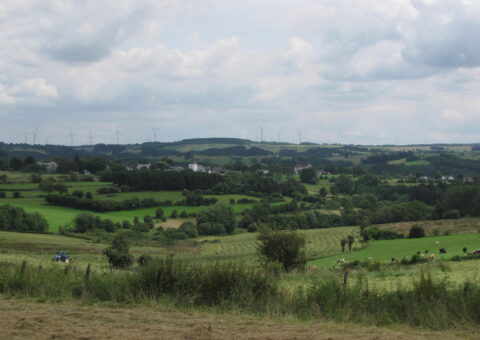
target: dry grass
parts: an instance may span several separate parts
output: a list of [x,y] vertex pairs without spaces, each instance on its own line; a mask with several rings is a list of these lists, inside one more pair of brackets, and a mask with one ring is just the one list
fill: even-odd
[[422,221],[406,222],[392,223],[380,225],[376,225],[374,226],[384,230],[391,230],[401,232],[405,235],[408,235],[410,228],[414,225],[419,225],[423,227],[427,236],[432,236],[438,233],[438,235],[443,235],[447,232],[453,234],[468,234],[480,232],[480,218],[470,218],[466,219],[439,220],[429,221]]
[[169,310],[163,307],[141,307],[125,308],[101,306],[86,306],[75,304],[42,304],[0,298],[0,319],[2,323],[0,330],[0,339],[27,339],[139,339],[143,340],[154,339],[351,339],[436,339],[478,339],[478,330],[461,330],[445,332],[433,332],[407,328],[389,329],[335,323],[323,321],[319,322],[302,322],[289,319],[273,320],[261,320],[251,317],[228,314],[227,315]]

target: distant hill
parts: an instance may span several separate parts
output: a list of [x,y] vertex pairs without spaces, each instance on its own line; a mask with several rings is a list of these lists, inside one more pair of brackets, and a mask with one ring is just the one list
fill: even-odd
[[480,174],[480,144],[405,145],[401,146],[391,145],[351,145],[303,143],[299,145],[295,144],[271,142],[255,142],[247,139],[231,138],[194,138],[171,142],[151,142],[139,144],[102,144],[77,146],[16,144],[0,142],[0,158],[24,157],[31,156],[37,161],[61,158],[73,159],[77,154],[81,157],[91,155],[132,164],[139,161],[153,162],[168,157],[176,164],[185,166],[194,159],[203,165],[220,166],[241,161],[245,164],[262,163],[265,168],[276,165],[285,168],[291,168],[298,163],[311,163],[315,168],[332,170],[360,166],[376,174],[423,174],[430,175],[437,171],[447,175],[464,174]]

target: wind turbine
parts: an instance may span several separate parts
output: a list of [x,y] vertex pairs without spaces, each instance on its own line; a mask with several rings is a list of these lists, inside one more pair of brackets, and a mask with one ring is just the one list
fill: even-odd
[[33,145],[37,144],[36,143],[36,141],[38,134],[38,126],[36,126],[32,132],[31,135],[32,133],[33,141]]
[[161,128],[156,127],[158,128],[153,127],[152,128],[154,135],[154,142],[158,141],[157,140],[157,131]]
[[69,137],[70,137],[71,145],[72,147],[74,143],[74,134],[73,129],[71,126],[70,133],[66,136]]
[[88,136],[89,144],[92,145],[93,145],[93,141],[94,137],[92,134],[92,132],[89,132],[89,138]]
[[298,144],[300,145],[302,142],[302,132],[300,128],[298,131]]
[[264,126],[258,126],[258,127],[260,130],[260,142],[263,142],[264,133],[264,129],[267,127]]
[[117,125],[116,128],[114,135],[116,135],[116,143],[118,146],[119,142],[119,136],[121,133],[120,134],[119,129]]

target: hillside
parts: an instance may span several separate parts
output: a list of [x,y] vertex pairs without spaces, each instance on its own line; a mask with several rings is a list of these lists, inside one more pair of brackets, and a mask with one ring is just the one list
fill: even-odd
[[208,166],[222,166],[239,163],[249,166],[256,163],[260,168],[279,167],[292,168],[295,164],[308,162],[317,168],[335,172],[337,168],[344,168],[360,166],[376,174],[401,174],[405,175],[418,173],[432,175],[437,171],[443,174],[456,175],[460,173],[464,175],[480,175],[480,146],[476,144],[456,144],[410,145],[399,146],[393,145],[376,146],[370,145],[351,145],[303,143],[299,145],[295,144],[270,142],[255,142],[250,140],[233,138],[196,138],[167,143],[153,142],[138,144],[112,145],[101,144],[76,146],[14,144],[0,143],[0,158],[25,157],[31,156],[37,161],[63,158],[72,159],[77,155],[81,157],[94,156],[112,160],[118,160],[130,164],[152,162],[167,158],[176,165],[185,166],[193,160]]

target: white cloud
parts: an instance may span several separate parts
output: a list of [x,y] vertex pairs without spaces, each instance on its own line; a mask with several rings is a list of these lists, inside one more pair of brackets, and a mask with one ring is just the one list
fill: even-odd
[[[423,142],[429,136],[444,136],[450,140],[477,140],[479,135],[470,128],[479,123],[478,89],[480,85],[480,1],[375,0],[246,0],[241,2],[177,0],[155,1],[4,0],[0,5],[0,111],[5,112],[0,132],[4,138],[15,139],[14,125],[21,131],[23,124],[42,124],[42,119],[57,122],[59,134],[74,121],[85,126],[97,126],[104,131],[116,125],[126,125],[133,141],[143,141],[145,124],[165,126],[165,140],[219,134],[255,138],[252,127],[263,124],[295,141],[296,129],[303,129],[306,137],[336,139],[364,142]],[[102,132],[106,139],[112,138],[110,132]]]

